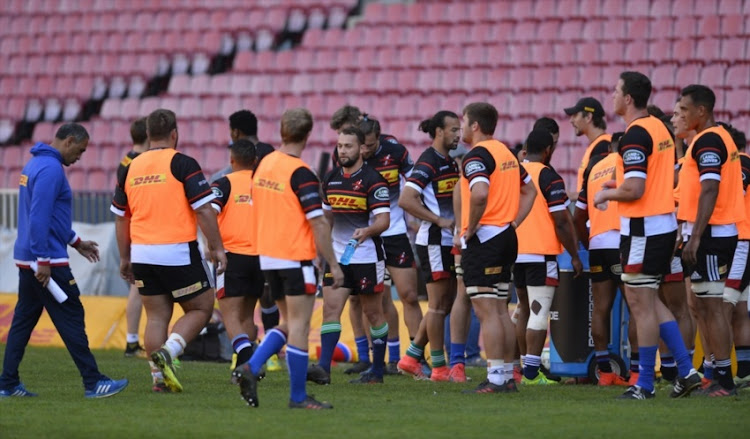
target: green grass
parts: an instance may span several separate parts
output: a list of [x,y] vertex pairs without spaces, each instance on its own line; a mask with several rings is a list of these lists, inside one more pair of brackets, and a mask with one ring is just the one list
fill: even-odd
[[227,364],[184,362],[178,373],[186,391],[181,394],[151,394],[148,367],[144,360],[124,359],[120,351],[95,351],[102,372],[114,378],[129,377],[130,385],[122,394],[99,400],[85,400],[79,376],[66,350],[54,348],[28,348],[20,373],[27,388],[40,394],[39,398],[11,398],[0,401],[0,438],[114,438],[163,437],[185,438],[200,437],[294,438],[315,437],[426,437],[477,438],[524,434],[533,437],[714,437],[743,437],[750,427],[750,389],[738,397],[719,400],[696,398],[672,401],[663,390],[651,401],[618,401],[614,399],[623,389],[602,389],[587,385],[521,389],[521,393],[509,395],[463,395],[461,390],[471,387],[483,379],[485,370],[468,369],[474,383],[464,384],[418,382],[404,376],[386,377],[385,385],[355,386],[348,383],[342,367],[333,371],[333,385],[321,387],[310,383],[307,391],[335,404],[333,411],[315,412],[288,409],[288,380],[285,372],[270,373],[259,385],[260,408],[249,408],[240,398],[238,388],[229,384],[229,370]]

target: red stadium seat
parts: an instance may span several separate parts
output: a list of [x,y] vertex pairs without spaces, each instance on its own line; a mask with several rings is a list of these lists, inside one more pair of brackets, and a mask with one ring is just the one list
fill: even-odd
[[599,65],[604,64],[600,55],[600,44],[592,41],[578,44],[577,47],[577,54],[574,59],[580,64],[587,65]]
[[680,87],[684,87],[685,85],[698,83],[699,77],[699,69],[700,65],[695,63],[690,63],[692,64],[687,64],[680,67],[677,70],[674,83]]
[[718,13],[721,15],[737,15],[742,14],[742,8],[743,0],[720,0],[719,2]]
[[725,77],[726,69],[723,65],[716,64],[703,66],[700,72],[698,83],[705,85],[717,91],[716,89],[720,89],[729,88],[725,86]]
[[651,72],[649,76],[650,79],[654,88],[661,91],[666,89],[677,91],[677,85],[675,85],[675,66],[672,64],[658,64]]
[[574,63],[578,61],[577,54],[577,43],[569,42],[559,42],[554,44],[553,49],[552,65],[563,66],[569,65],[572,61]]
[[[555,82],[558,91],[573,90],[579,90],[583,91],[579,79],[579,71],[578,67],[563,67],[558,69]],[[583,69],[587,69],[585,66]]]
[[747,16],[737,15],[730,15],[721,17],[721,23],[719,36],[723,38],[732,38],[741,36],[745,36],[749,33],[744,24]]
[[[750,114],[750,110],[747,105],[750,100],[750,90],[744,89],[734,90],[726,94],[724,111],[731,113],[734,117],[743,116]],[[738,128],[747,130],[747,126]]]
[[697,0],[694,5],[692,9],[693,14],[697,16],[705,16],[715,14],[718,10],[718,0]]
[[746,56],[746,42],[745,38],[730,38],[722,41],[721,46],[721,52],[720,56],[721,62],[729,65],[739,63],[748,63]]
[[672,1],[655,1],[651,3],[649,15],[653,17],[671,17]]
[[487,76],[493,74],[492,72],[488,72],[483,69],[467,69],[464,74],[462,83],[463,87],[467,93],[484,92],[486,93],[490,91],[487,85]]
[[694,57],[694,53],[695,47],[694,41],[689,39],[681,39],[676,41],[672,45],[672,51],[670,55],[666,60],[673,61],[682,64],[687,62]]

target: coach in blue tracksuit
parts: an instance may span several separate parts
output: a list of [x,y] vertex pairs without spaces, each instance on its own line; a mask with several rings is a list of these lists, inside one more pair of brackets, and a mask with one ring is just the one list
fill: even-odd
[[[43,310],[46,309],[81,374],[87,398],[99,398],[113,395],[123,390],[128,384],[128,380],[112,380],[100,373],[89,347],[84,322],[84,310],[79,297],[80,293],[68,264],[67,245],[71,245],[92,263],[100,260],[97,244],[92,241],[82,241],[72,229],[72,192],[64,173],[63,165],[68,166],[77,161],[87,148],[89,136],[85,128],[78,124],[70,123],[60,126],[51,145],[38,143],[30,150],[33,156],[23,169],[19,184],[18,234],[14,249],[14,258],[19,270],[19,287],[18,300],[8,335],[0,381],[0,398],[16,396],[36,396],[21,384],[18,371],[26,346]],[[52,279],[64,292],[56,297],[48,289]]]

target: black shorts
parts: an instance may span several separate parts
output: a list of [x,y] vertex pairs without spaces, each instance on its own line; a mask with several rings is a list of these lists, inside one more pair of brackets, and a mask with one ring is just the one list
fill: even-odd
[[137,263],[132,264],[135,282],[140,294],[145,296],[170,295],[175,302],[180,302],[188,300],[214,287],[212,276],[207,263],[202,258],[196,241],[189,242],[190,264],[182,266],[171,266]]
[[415,261],[412,247],[406,234],[400,234],[402,235],[382,236],[384,250],[386,258],[385,263],[386,266],[400,268],[411,268],[415,267]]
[[665,275],[670,273],[670,265],[676,238],[677,230],[663,234],[650,236],[622,236],[620,244],[620,255],[623,267],[623,273],[633,274],[637,273],[649,275]]
[[252,297],[257,299],[261,297],[264,291],[265,279],[260,268],[259,256],[255,255],[244,255],[227,252],[227,267],[225,272],[217,276],[217,299],[221,299],[225,297]]
[[545,255],[545,262],[531,262],[515,263],[513,270],[513,280],[516,288],[525,288],[528,286],[559,286],[559,270],[556,256],[550,255]]
[[455,257],[452,253],[453,246],[431,245],[423,246],[418,244],[416,248],[421,270],[425,279],[426,283],[429,283],[441,280],[454,278],[456,277],[455,266]]
[[590,273],[591,282],[594,283],[604,282],[610,280],[614,281],[618,283],[621,281],[622,267],[620,257],[620,253],[618,249],[595,249],[589,251]]
[[274,300],[280,300],[286,296],[291,296],[314,295],[317,291],[317,270],[311,261],[301,261],[300,266],[295,268],[279,269],[262,270],[264,277],[270,288],[271,294]]
[[742,292],[750,285],[750,257],[747,256],[750,251],[750,241],[746,240],[740,240],[737,244],[734,254],[730,271],[726,281],[726,286]]
[[670,272],[663,277],[663,283],[676,282],[684,282],[684,272],[681,257],[681,251],[679,250],[673,257],[671,261],[670,268]]
[[514,227],[508,227],[507,229],[482,244],[476,235],[467,241],[462,253],[462,263],[464,283],[468,287],[492,287],[499,283],[509,283],[511,279],[511,270],[517,255],[518,244]]
[[685,274],[689,276],[692,282],[717,282],[727,278],[735,251],[737,244],[737,236],[729,237],[710,237],[710,227],[708,227],[701,238],[696,257],[696,265],[693,267],[685,267]]
[[[340,266],[344,275],[344,281],[343,288],[351,289],[351,294],[354,295],[364,294],[362,295],[381,293],[384,291],[384,286],[385,264],[383,260],[376,263],[354,264]],[[323,281],[324,286],[332,286],[333,278],[329,267],[326,263]]]

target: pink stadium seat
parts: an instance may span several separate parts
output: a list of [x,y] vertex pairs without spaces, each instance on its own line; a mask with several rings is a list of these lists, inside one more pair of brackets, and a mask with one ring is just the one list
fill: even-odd
[[726,69],[723,65],[716,64],[703,66],[700,72],[698,83],[705,85],[711,88],[716,92],[720,89],[729,88],[725,86],[725,77]]
[[577,19],[571,19],[569,18],[562,22],[557,40],[568,41],[581,41],[583,37],[583,29],[584,21]]
[[121,111],[121,105],[123,101],[119,99],[106,99],[103,104],[101,110],[100,115],[105,118],[116,118],[120,117]]
[[[557,75],[555,83],[556,86],[559,91],[581,89],[581,85],[579,81],[579,71],[578,67],[562,67],[557,70]],[[587,69],[585,66],[583,69]]]
[[[621,61],[623,63],[630,63],[630,62],[651,64],[655,63],[650,57],[648,44],[643,40],[638,40],[627,44],[625,47],[624,55]],[[601,50],[605,51],[604,46]]]
[[675,78],[675,66],[672,64],[658,64],[651,72],[649,76],[652,82],[653,87],[659,90],[667,89],[676,90],[676,86],[674,82]]
[[514,28],[512,36],[513,40],[518,41],[522,41],[526,42],[531,41],[535,41],[539,25],[536,21],[519,21]]
[[[652,41],[657,41],[663,44],[665,40],[674,38],[673,37],[674,18],[667,16],[662,16],[649,21],[648,39]],[[654,4],[663,4],[666,2],[656,2]]]
[[734,89],[741,88],[750,88],[750,67],[746,64],[738,64],[730,67],[726,72],[725,85],[730,88]]
[[694,58],[697,61],[705,65],[719,61],[721,50],[721,41],[716,38],[706,38],[698,41]]
[[[750,100],[750,90],[745,89],[743,90],[735,90],[730,93],[726,93],[725,104],[724,111],[731,113],[734,117],[743,116],[750,114],[747,104]],[[747,130],[747,127],[739,127],[742,129]]]
[[697,35],[699,38],[710,37],[715,37],[719,36],[722,32],[720,28],[720,17],[716,15],[709,15],[700,18],[698,22],[698,31]]
[[674,83],[680,87],[684,87],[684,85],[693,84],[698,82],[699,70],[700,65],[695,63],[690,63],[692,64],[687,64],[680,67],[677,70]]
[[735,15],[742,14],[742,8],[743,0],[719,0],[719,6],[718,11],[720,15]]
[[682,39],[675,41],[672,45],[672,50],[671,55],[668,60],[674,61],[680,64],[688,62],[694,55],[695,45],[693,40],[687,39]]
[[371,89],[371,91],[382,94],[383,93],[391,93],[399,91],[398,86],[397,88],[396,71],[391,71],[385,70],[376,73],[374,83]]
[[[697,29],[697,21],[695,17],[686,15],[679,13],[674,20],[674,34],[675,38],[681,38],[694,37]],[[676,5],[680,2],[675,2]]]
[[672,1],[655,1],[651,3],[650,13],[649,14],[650,16],[659,18],[662,17],[667,17],[671,16]]
[[630,20],[628,20],[620,16],[610,16],[611,18],[603,23],[603,39],[606,41],[614,40],[619,41],[626,41],[630,40],[627,30],[627,25]]
[[492,72],[488,72],[483,69],[469,69],[465,71],[462,84],[464,89],[467,93],[471,93],[482,92],[486,93],[490,91],[487,85],[487,76],[493,74]]
[[587,42],[581,43],[577,45],[577,54],[574,59],[579,63],[586,65],[592,64],[595,65],[600,65],[604,63],[600,55],[600,44],[593,42]]
[[[24,161],[28,159],[27,155],[25,148],[18,146],[6,146],[2,148],[4,149],[3,162],[4,165],[13,167],[16,166],[21,167],[24,165]],[[39,139],[39,141],[49,142],[53,139],[51,137],[49,138]]]
[[531,86],[534,91],[546,93],[557,88],[557,85],[555,81],[555,70],[551,68],[541,67],[531,69]]
[[718,9],[718,0],[699,0],[696,1],[692,10],[696,16],[704,16],[708,15],[715,14]]
[[721,23],[719,36],[723,38],[730,38],[749,34],[745,27],[745,21],[747,17],[742,15],[730,15],[721,17]]
[[722,63],[730,64],[741,63],[747,63],[748,61],[745,55],[746,53],[746,42],[745,38],[730,38],[722,41],[721,46],[721,53],[720,57]]
[[[628,40],[641,40],[647,38],[649,35],[649,18],[636,18],[627,21],[627,32]],[[628,10],[635,9],[630,1],[628,5]]]

